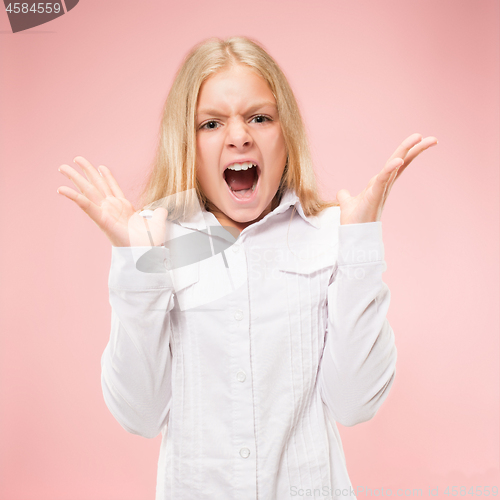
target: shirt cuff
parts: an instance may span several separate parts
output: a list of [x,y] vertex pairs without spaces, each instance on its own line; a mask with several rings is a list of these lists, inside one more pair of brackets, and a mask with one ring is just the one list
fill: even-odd
[[112,246],[111,264],[108,282],[109,288],[136,290],[142,290],[164,288],[173,288],[172,280],[169,272],[165,266],[165,260],[167,256],[164,247],[118,247]]
[[339,250],[337,262],[339,266],[373,262],[379,262],[384,260],[384,247],[382,237],[382,225],[381,221],[373,222],[353,224],[345,224],[339,226]]

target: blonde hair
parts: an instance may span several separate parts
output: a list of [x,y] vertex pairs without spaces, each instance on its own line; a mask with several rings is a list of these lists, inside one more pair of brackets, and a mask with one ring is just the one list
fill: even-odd
[[[267,82],[276,100],[279,118],[288,154],[287,161],[277,194],[278,201],[285,190],[293,189],[299,198],[305,215],[315,215],[327,207],[339,204],[324,202],[319,197],[310,151],[304,126],[296,99],[284,74],[272,57],[255,41],[245,37],[232,37],[225,40],[210,38],[196,45],[185,58],[177,73],[165,103],[156,153],[151,171],[140,196],[140,205],[151,210],[161,205],[168,209],[172,218],[178,218],[197,202],[206,208],[208,202],[196,178],[196,113],[199,91],[204,81],[212,75],[238,64],[247,65]],[[166,205],[165,199],[171,200]],[[197,201],[191,198],[197,196]]]

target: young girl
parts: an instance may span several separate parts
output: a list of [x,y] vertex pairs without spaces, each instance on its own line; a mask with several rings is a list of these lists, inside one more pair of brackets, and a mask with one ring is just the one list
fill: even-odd
[[381,276],[386,269],[380,217],[394,181],[417,155],[438,141],[415,133],[403,141],[379,173],[357,197],[340,189],[335,203],[324,203],[318,196],[304,127],[293,92],[276,62],[255,42],[239,36],[225,40],[211,39],[193,48],[178,72],[165,105],[157,156],[144,195],[140,213],[129,203],[108,168],[101,166],[98,172],[83,156],[74,159],[87,178],[66,164],[59,169],[72,180],[81,192],[63,186],[57,191],[71,199],[95,221],[113,244],[109,284],[112,319],[110,340],[102,356],[102,390],[107,407],[125,430],[151,439],[162,433],[156,499],[283,500],[293,497],[356,498],[348,476],[336,421],[348,427],[371,419],[386,399],[394,379],[396,358],[394,335],[386,317],[391,295]]

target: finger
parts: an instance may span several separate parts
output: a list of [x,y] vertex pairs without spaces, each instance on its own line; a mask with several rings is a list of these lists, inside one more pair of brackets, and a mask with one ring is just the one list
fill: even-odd
[[371,187],[373,185],[377,178],[378,174],[377,174],[373,176],[368,183],[367,188],[367,189]]
[[427,149],[437,144],[438,140],[434,137],[431,136],[424,139],[416,145],[409,151],[404,159],[405,162],[403,168],[398,171],[397,177],[399,177],[405,168],[420,154]]
[[117,182],[114,178],[109,169],[105,165],[100,165],[99,170],[106,181],[112,193],[115,197],[122,198],[126,198],[123,192],[120,188]]
[[422,141],[422,134],[415,133],[406,138],[398,147],[395,151],[391,156],[388,161],[389,162],[396,158],[400,158],[404,160],[409,150],[417,144]]
[[163,207],[158,207],[153,211],[152,220],[158,223],[159,224],[163,224],[166,222],[168,215],[168,210]]
[[160,228],[162,232],[161,236],[162,240],[162,243],[166,243],[168,238],[167,237],[167,227],[166,223],[168,216],[168,210],[163,207],[159,207],[154,210],[152,217],[152,222],[156,224]]
[[59,167],[58,170],[71,180],[80,191],[84,195],[91,201],[97,205],[101,204],[103,199],[104,199],[102,194],[96,187],[69,165],[64,164]]
[[73,201],[95,222],[99,225],[101,219],[102,213],[100,207],[92,202],[85,196],[66,186],[62,186],[57,189],[58,193],[63,195],[69,199]]
[[112,196],[112,191],[103,177],[92,165],[88,160],[81,156],[78,156],[72,161],[82,168],[87,178],[101,193],[104,197],[108,196]]
[[374,183],[371,187],[371,194],[373,198],[371,201],[375,206],[382,205],[385,201],[385,194],[388,187],[389,183],[394,181],[397,174],[397,169],[403,165],[403,160],[400,158],[395,158],[389,161],[378,175]]
[[346,189],[342,189],[338,191],[336,195],[337,201],[341,204],[346,200],[350,198],[351,196],[348,190]]
[[384,194],[384,204],[395,182],[413,159],[425,150],[437,144],[438,140],[434,137],[427,137],[417,144],[409,151],[404,160],[404,164],[391,174],[386,190]]
[[405,167],[404,163],[403,165],[397,168],[391,175],[386,187],[383,197],[382,208],[384,206],[390,192],[398,176],[400,170],[404,168]]

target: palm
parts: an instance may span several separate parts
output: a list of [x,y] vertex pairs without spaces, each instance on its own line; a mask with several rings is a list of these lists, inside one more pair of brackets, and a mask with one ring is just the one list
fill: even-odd
[[380,208],[378,207],[376,198],[371,187],[375,183],[376,175],[370,181],[367,187],[360,193],[356,196],[345,199],[341,205],[341,212],[344,225],[345,223],[353,223],[360,218],[360,214],[366,213],[371,214],[376,219],[380,217]]
[[84,157],[78,157],[74,160],[84,171],[86,178],[68,165],[62,165],[59,170],[74,182],[80,191],[79,193],[69,187],[63,186],[58,189],[59,192],[75,202],[99,227],[103,231],[114,246],[148,246],[152,244],[157,245],[163,242],[165,238],[165,223],[167,211],[161,208],[154,211],[153,218],[148,222],[136,212],[133,206],[126,198],[110,171],[105,167],[101,165],[102,176]]
[[354,198],[345,188],[337,192],[337,198],[341,212],[341,224],[350,224],[380,221],[385,202],[395,181],[408,166],[414,158],[426,149],[438,143],[435,137],[422,138],[421,134],[413,134],[404,140],[389,159],[384,167],[378,174],[371,178],[366,188]]
[[134,208],[130,202],[124,198],[120,198],[109,196],[105,197],[99,205],[100,211],[100,223],[97,223],[106,234],[112,234],[116,235],[118,240],[122,240],[127,237],[128,226],[128,222],[135,212]]

